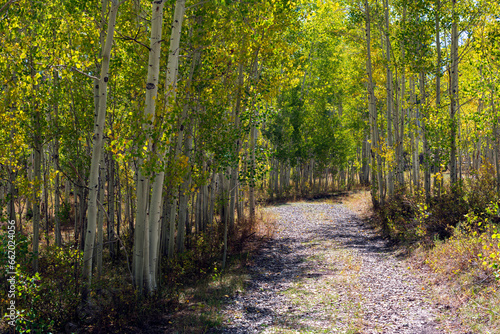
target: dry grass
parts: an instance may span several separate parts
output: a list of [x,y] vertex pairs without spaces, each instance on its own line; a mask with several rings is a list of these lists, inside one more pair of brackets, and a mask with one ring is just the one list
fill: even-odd
[[271,238],[275,234],[277,227],[277,221],[278,217],[273,213],[269,210],[266,210],[266,208],[259,205],[256,209],[256,213],[255,232],[258,237],[265,238]]
[[357,190],[349,193],[347,197],[342,198],[342,203],[348,208],[357,214],[363,219],[370,217],[372,214],[373,207],[372,204],[371,195],[369,190]]
[[[445,241],[436,241],[433,248],[427,249],[419,248],[412,255],[410,259],[412,265],[428,283],[436,302],[443,306],[443,310],[450,310],[445,313],[445,322],[451,324],[449,330],[454,333],[462,333],[452,325],[469,327],[474,333],[500,333],[500,304],[499,283],[495,278],[495,272],[490,266],[492,257],[498,252],[498,245],[492,244],[491,233],[475,234],[465,233],[457,228],[452,237]],[[457,315],[459,319],[451,319]],[[488,257],[491,261],[485,261]]]

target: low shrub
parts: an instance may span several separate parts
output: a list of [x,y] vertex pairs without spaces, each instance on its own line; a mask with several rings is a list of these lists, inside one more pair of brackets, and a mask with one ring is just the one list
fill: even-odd
[[451,189],[445,189],[442,195],[431,197],[427,202],[423,190],[410,193],[403,190],[397,192],[395,196],[377,211],[378,221],[386,235],[397,241],[412,244],[416,243],[431,246],[436,239],[444,240],[452,236],[454,228],[466,221],[468,216],[473,215],[483,219],[487,217],[488,207],[492,201],[498,200],[498,195],[496,191],[496,182],[491,171],[484,167],[467,180],[459,183]]

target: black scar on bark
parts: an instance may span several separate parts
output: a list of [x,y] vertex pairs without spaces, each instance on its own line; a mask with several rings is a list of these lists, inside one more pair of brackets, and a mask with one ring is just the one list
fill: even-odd
[[95,88],[98,89],[99,87],[99,85],[95,85]]
[[150,90],[155,88],[155,84],[151,83],[147,83],[146,88],[148,90]]
[[180,130],[181,131],[183,131],[184,127],[184,125],[181,125]]
[[104,82],[107,83],[108,81],[108,77],[104,77]]

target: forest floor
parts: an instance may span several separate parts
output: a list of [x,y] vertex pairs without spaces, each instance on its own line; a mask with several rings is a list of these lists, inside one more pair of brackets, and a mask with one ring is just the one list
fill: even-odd
[[411,268],[411,263],[404,256],[367,223],[362,200],[350,197],[343,198],[284,204],[266,207],[267,217],[272,217],[275,232],[248,261],[248,266],[242,289],[236,289],[232,295],[225,295],[217,313],[219,317],[218,324],[207,333],[412,333],[418,334],[451,333],[472,333],[464,329],[459,318],[450,306],[437,303],[426,283],[425,274]]

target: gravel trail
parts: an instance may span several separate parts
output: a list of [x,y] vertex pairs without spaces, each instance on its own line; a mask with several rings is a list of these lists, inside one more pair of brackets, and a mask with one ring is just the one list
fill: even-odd
[[277,232],[253,258],[246,291],[230,299],[223,310],[225,321],[221,327],[213,329],[209,333],[367,333],[430,334],[445,333],[436,321],[439,311],[438,307],[429,301],[423,287],[406,266],[404,261],[398,259],[386,242],[360,220],[355,213],[340,204],[314,203],[299,202],[267,208],[277,219]]

